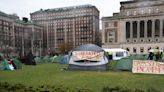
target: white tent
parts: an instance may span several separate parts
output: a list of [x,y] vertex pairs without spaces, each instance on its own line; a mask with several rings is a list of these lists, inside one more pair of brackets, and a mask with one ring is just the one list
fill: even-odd
[[86,45],[82,45],[72,50],[70,57],[68,69],[71,70],[106,70],[107,68],[108,60],[106,55],[105,54],[104,50],[100,47],[97,46],[93,44],[84,44]]
[[129,52],[127,50],[120,48],[103,48],[106,53],[107,51],[108,55],[112,55],[112,59],[114,60],[118,60],[124,57],[125,57],[129,56]]

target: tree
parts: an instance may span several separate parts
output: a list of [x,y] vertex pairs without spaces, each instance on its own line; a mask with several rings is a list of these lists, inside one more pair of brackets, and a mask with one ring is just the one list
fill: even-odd
[[64,43],[60,45],[59,50],[60,54],[65,55],[63,54],[68,54],[69,51],[73,49],[73,44],[71,43]]

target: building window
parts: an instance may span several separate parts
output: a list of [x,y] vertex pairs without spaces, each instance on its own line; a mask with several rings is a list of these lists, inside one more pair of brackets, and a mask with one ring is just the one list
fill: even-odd
[[150,20],[148,20],[147,25],[147,37],[152,37],[152,21]]
[[130,38],[130,22],[126,22],[126,38]]
[[134,21],[133,24],[133,38],[137,38],[137,21]]
[[134,44],[136,41],[137,40],[134,40]]
[[155,37],[159,37],[160,33],[160,20],[158,19],[156,20],[155,21]]
[[143,40],[140,41],[143,42]]
[[141,47],[140,50],[141,53],[145,52],[144,51],[144,47]]
[[137,49],[136,51],[136,48],[133,48],[133,53],[136,53]]
[[130,51],[129,48],[126,48],[127,51]]
[[142,21],[140,23],[140,36],[141,38],[144,37],[144,33],[145,25],[144,27],[145,23],[146,22]]

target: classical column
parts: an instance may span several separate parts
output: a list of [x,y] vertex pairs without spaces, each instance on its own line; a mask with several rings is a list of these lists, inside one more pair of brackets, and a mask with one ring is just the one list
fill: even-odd
[[148,23],[147,19],[145,22],[144,20],[144,38],[147,38],[147,21]]
[[129,21],[130,23],[130,39],[134,38],[133,37],[133,21]]
[[137,23],[137,38],[140,38],[140,30],[141,32],[140,27],[140,21],[136,21]]
[[163,21],[164,20],[160,19],[160,38],[162,38],[163,32]]
[[152,23],[152,38],[155,38],[155,20],[153,18]]

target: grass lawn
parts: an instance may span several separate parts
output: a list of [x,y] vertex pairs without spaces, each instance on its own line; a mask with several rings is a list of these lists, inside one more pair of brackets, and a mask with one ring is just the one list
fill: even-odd
[[109,86],[110,87],[114,87],[118,86],[128,88],[137,88],[147,90],[145,89],[153,88],[158,90],[162,92],[164,92],[164,75],[160,75],[140,74],[134,74],[130,72],[126,72],[106,71],[102,72],[98,71],[66,71],[61,68],[63,68],[67,66],[54,63],[49,63],[47,64],[39,64],[35,66],[31,66],[23,65],[23,68],[19,70],[9,71],[0,71],[0,82],[6,82],[14,84],[19,83],[24,84],[28,86],[32,86],[47,85],[62,85],[66,87],[75,88],[88,88],[94,91],[95,92],[99,92],[101,91],[103,87]]

